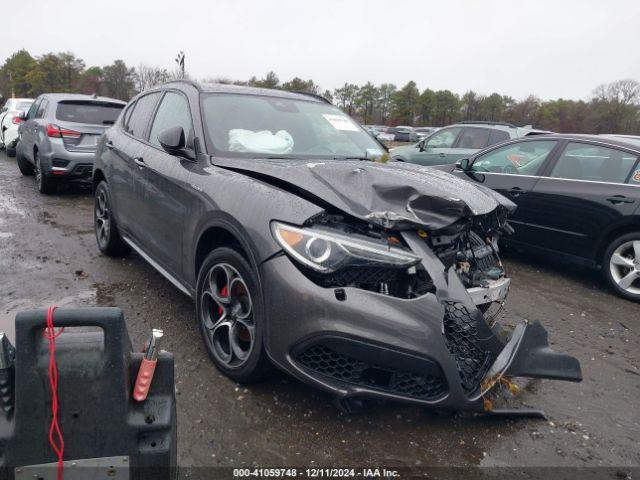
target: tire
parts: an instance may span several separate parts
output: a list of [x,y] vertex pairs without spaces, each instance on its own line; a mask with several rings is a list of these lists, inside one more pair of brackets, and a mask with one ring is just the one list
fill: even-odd
[[50,195],[57,192],[57,180],[49,176],[48,172],[42,170],[38,151],[36,150],[34,153],[34,171],[36,179],[35,185],[38,192],[42,194]]
[[7,157],[12,158],[16,157],[16,148],[14,147],[7,147],[6,150]]
[[604,278],[607,283],[619,296],[633,301],[640,302],[640,231],[623,235],[613,240],[607,247],[604,253],[602,261],[602,269]]
[[32,164],[21,154],[18,152],[16,158],[18,167],[23,176],[34,176],[34,169]]
[[238,252],[230,248],[222,247],[214,250],[207,256],[202,265],[198,276],[196,304],[197,316],[204,345],[211,359],[219,370],[234,381],[241,383],[253,383],[267,378],[273,369],[264,349],[264,334],[267,320],[265,315],[259,282],[258,274]]
[[112,212],[110,195],[107,182],[103,180],[99,184],[95,190],[94,199],[94,227],[97,243],[100,250],[105,255],[113,257],[124,256],[130,252],[130,247],[122,240]]

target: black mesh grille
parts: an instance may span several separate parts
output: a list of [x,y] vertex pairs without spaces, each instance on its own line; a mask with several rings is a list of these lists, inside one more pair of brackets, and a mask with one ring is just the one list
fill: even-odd
[[332,274],[326,275],[315,275],[316,281],[323,286],[332,287],[343,287],[356,284],[361,285],[377,285],[381,283],[391,283],[395,281],[398,275],[398,270],[390,268],[364,267],[355,267],[353,268],[346,268]]
[[443,395],[446,391],[446,385],[442,378],[424,374],[419,374],[409,371],[382,367],[356,359],[338,352],[322,344],[316,344],[301,352],[297,357],[299,363],[310,370],[326,376],[346,382],[364,386],[392,393],[424,399],[434,399]]
[[465,306],[455,302],[444,302],[445,309],[444,326],[444,332],[448,349],[455,357],[463,388],[467,393],[471,393],[478,388],[481,380],[490,366],[490,352],[483,350],[478,343],[478,335],[476,323]]

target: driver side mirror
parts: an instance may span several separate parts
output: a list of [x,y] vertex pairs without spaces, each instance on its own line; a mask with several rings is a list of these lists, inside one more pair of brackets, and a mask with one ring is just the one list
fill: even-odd
[[455,163],[456,168],[463,171],[467,171],[470,170],[470,161],[468,158],[464,158]]
[[171,127],[159,133],[158,140],[162,148],[169,154],[178,156],[185,154],[185,150],[186,142],[184,130],[181,126],[174,126],[176,127]]
[[23,121],[27,120],[27,116],[28,112],[26,111],[21,111],[18,116],[18,118],[19,118]]
[[419,151],[422,152],[425,150],[426,146],[426,141],[423,141],[418,144]]

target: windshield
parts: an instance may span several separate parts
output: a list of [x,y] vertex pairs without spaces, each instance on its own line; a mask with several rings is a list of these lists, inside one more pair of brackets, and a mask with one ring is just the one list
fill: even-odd
[[259,157],[304,158],[372,158],[382,155],[382,147],[363,129],[337,108],[326,103],[256,95],[212,94],[203,95],[202,107],[206,132],[210,146],[216,153],[232,157],[254,158]]

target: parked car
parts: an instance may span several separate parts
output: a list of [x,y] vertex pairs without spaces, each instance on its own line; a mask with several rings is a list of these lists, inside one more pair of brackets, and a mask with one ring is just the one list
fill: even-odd
[[515,234],[504,239],[509,242],[533,251],[554,254],[565,260],[592,267],[600,267],[608,284],[621,296],[631,300],[640,301],[640,158],[640,139],[611,136],[581,135],[564,134],[527,137],[487,149],[454,166],[437,167],[445,171],[451,171],[460,178],[479,183],[507,196],[517,204],[518,208],[509,222],[514,224]]
[[379,141],[384,142],[393,142],[395,139],[395,134],[390,132],[390,128],[385,128],[384,130],[376,135],[376,137]]
[[122,101],[112,98],[75,94],[43,94],[38,97],[27,112],[19,116],[23,121],[19,129],[20,138],[16,150],[18,167],[23,175],[36,175],[36,187],[41,193],[48,194],[55,192],[59,181],[90,181],[94,156],[98,139],[109,126],[113,125],[125,105]]
[[438,129],[435,127],[417,127],[414,129],[416,134],[418,135],[419,139],[421,139],[425,138]]
[[414,145],[393,148],[389,153],[392,160],[418,164],[428,166],[448,164],[452,164],[461,159],[466,158],[487,147],[510,139],[550,132],[534,129],[529,126],[525,127],[519,127],[506,123],[482,122],[461,122],[440,129]]
[[382,155],[379,144],[342,111],[314,95],[227,85],[208,85],[206,89],[191,81],[178,81],[138,94],[99,142],[93,174],[95,194],[95,226],[98,248],[107,255],[122,255],[132,248],[195,302],[196,313],[206,350],[217,367],[235,381],[248,382],[262,378],[273,364],[308,383],[338,395],[345,406],[351,398],[372,397],[459,409],[484,410],[482,396],[503,375],[539,376],[578,381],[581,369],[576,359],[547,350],[546,333],[538,322],[524,323],[503,337],[483,314],[494,301],[503,302],[509,283],[497,255],[496,233],[504,227],[513,203],[485,187],[475,187],[448,174],[405,164],[388,164],[365,161],[374,154]]
[[9,157],[15,157],[15,145],[18,139],[18,126],[21,121],[19,114],[28,110],[34,101],[33,99],[25,98],[9,98],[0,111],[0,148],[5,148]]
[[419,140],[419,136],[412,127],[408,126],[397,126],[395,127],[391,127],[385,132],[394,135],[394,141],[399,142],[414,142]]

